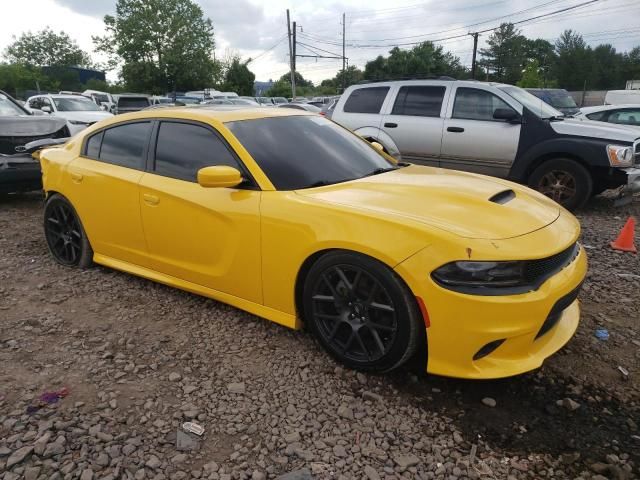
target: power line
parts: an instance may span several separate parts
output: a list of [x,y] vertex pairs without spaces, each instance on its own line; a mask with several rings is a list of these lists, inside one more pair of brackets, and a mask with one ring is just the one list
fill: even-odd
[[247,64],[254,62],[265,55],[270,52],[278,46],[287,39],[287,38],[286,34],[275,43],[275,44],[258,55],[247,62]]

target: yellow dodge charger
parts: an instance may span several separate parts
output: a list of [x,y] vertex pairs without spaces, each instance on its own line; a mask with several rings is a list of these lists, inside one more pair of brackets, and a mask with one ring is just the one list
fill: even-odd
[[331,355],[348,366],[367,371],[386,371],[399,367],[419,351],[427,353],[427,372],[468,379],[505,377],[534,369],[571,339],[579,322],[578,292],[587,270],[586,256],[578,242],[579,222],[559,205],[528,188],[504,180],[460,172],[398,163],[353,133],[320,116],[287,109],[224,109],[172,107],[118,116],[89,127],[60,148],[43,149],[40,156],[46,200],[44,230],[52,256],[63,265],[85,268],[93,262],[215,299],[294,329],[306,325]]

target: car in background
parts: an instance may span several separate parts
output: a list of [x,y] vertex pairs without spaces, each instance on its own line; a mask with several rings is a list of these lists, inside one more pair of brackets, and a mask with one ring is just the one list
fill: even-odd
[[301,103],[291,102],[293,103],[281,104],[277,105],[278,108],[285,108],[301,110],[313,113],[320,113],[321,109],[314,105],[307,103]]
[[151,104],[154,105],[169,104],[173,104],[174,102],[172,98],[164,96],[152,96],[151,99]]
[[250,99],[246,98],[238,97],[234,98],[220,99],[216,99],[208,100],[201,103],[207,105],[243,105],[249,107],[260,107],[260,104]]
[[107,111],[113,113],[115,106],[115,101],[113,97],[110,93],[94,90],[88,89],[82,92],[83,97],[84,96],[91,99],[95,104]]
[[272,102],[276,105],[285,104],[290,102],[284,97],[272,97]]
[[576,115],[576,118],[582,118],[594,121],[603,122],[640,128],[640,104],[632,104],[630,105],[609,105],[589,107],[585,107],[581,109],[580,113]]
[[640,90],[613,90],[607,92],[605,96],[604,105],[609,105],[640,104]]
[[271,98],[272,97],[254,97],[254,100],[262,106],[268,106],[270,107],[274,105],[274,103]]
[[66,267],[87,268],[93,262],[221,301],[292,329],[309,328],[329,354],[349,367],[368,372],[389,372],[419,357],[428,373],[474,379],[507,377],[535,369],[572,339],[581,317],[577,297],[587,272],[587,257],[580,243],[580,224],[573,215],[537,192],[505,180],[414,165],[399,164],[360,137],[322,117],[291,109],[266,108],[221,110],[204,106],[157,109],[108,120],[86,130],[65,148],[41,151],[45,197],[43,235],[53,259]]
[[186,96],[176,96],[175,99],[175,103],[181,103],[185,105],[196,105],[201,103],[203,101],[199,98],[194,96],[188,96],[184,95]]
[[562,113],[521,88],[504,84],[454,80],[447,77],[441,79],[392,81],[363,83],[349,87],[341,97],[332,116],[332,120],[383,146],[386,152],[403,161],[491,175],[527,184],[571,210],[581,207],[590,197],[610,188],[624,187],[626,195],[640,190],[640,133],[618,126],[567,118]]
[[82,95],[74,95],[47,94],[29,97],[26,101],[26,108],[31,111],[40,111],[58,117],[65,119],[68,123],[69,131],[73,135],[93,124],[99,121],[113,116],[113,114],[104,110],[99,107],[90,99]]
[[31,156],[27,149],[27,145],[33,142],[52,139],[63,140],[70,136],[68,125],[65,119],[47,115],[34,115],[23,107],[7,93],[0,91],[0,194],[12,193],[39,190],[42,186],[40,163]]
[[128,113],[142,110],[152,105],[150,96],[142,94],[125,93],[123,94],[118,94],[113,96],[116,103],[113,114],[119,114]]
[[321,107],[321,111],[320,114],[327,117],[327,118],[331,119],[336,105],[340,97],[336,97],[332,98],[330,102],[326,103]]
[[553,107],[567,116],[572,116],[580,112],[580,110],[573,98],[565,89],[551,89],[527,88],[525,90]]

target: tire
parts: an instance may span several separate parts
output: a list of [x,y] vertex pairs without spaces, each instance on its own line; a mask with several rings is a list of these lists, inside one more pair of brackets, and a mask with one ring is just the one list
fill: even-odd
[[313,264],[305,280],[303,292],[303,316],[305,323],[329,354],[349,368],[371,372],[386,372],[399,367],[409,360],[417,350],[419,341],[423,338],[424,324],[412,293],[397,274],[385,265],[369,257],[352,252],[336,251],[325,254]]
[[559,158],[545,161],[532,172],[528,181],[529,186],[551,198],[569,210],[575,210],[582,207],[592,195],[593,187],[593,180],[588,170],[576,161],[569,159]]
[[87,268],[93,265],[93,250],[78,215],[69,201],[60,194],[53,194],[45,201],[44,218],[44,229],[48,247],[50,252],[56,261],[62,265],[83,268]]

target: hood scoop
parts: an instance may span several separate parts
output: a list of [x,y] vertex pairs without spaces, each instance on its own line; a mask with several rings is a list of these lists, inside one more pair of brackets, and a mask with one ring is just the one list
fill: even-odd
[[512,189],[508,189],[497,193],[490,197],[489,200],[491,202],[502,205],[507,203],[514,199],[515,199],[515,193]]

